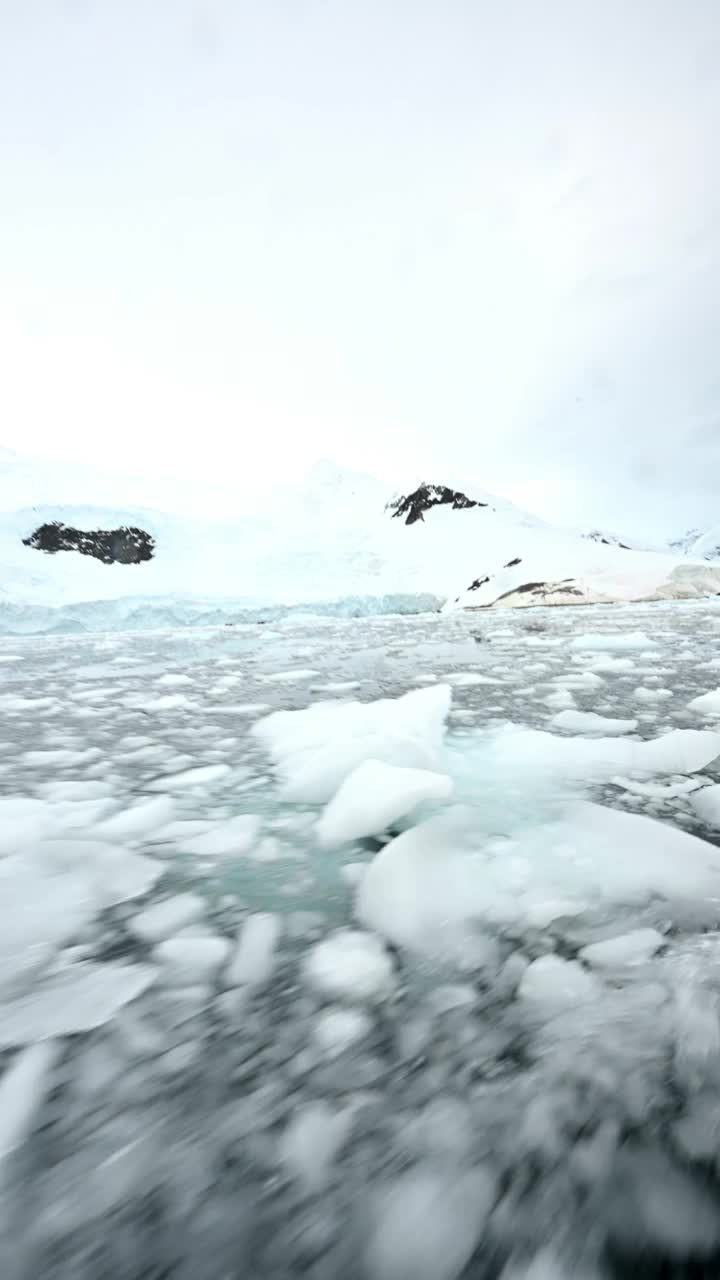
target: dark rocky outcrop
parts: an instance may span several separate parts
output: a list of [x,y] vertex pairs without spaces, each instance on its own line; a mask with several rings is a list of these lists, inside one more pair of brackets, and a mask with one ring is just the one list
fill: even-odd
[[446,504],[456,511],[476,507],[487,507],[489,504],[470,499],[461,492],[453,490],[443,485],[430,485],[423,483],[414,491],[408,495],[402,496],[387,505],[394,518],[405,518],[405,524],[410,525],[419,520],[424,520],[424,513],[433,507]]
[[66,526],[60,522],[52,522],[41,525],[28,537],[22,540],[24,545],[52,554],[61,551],[75,551],[98,559],[107,564],[115,563],[134,564],[149,560],[154,556],[155,540],[145,531],[136,527],[121,527],[114,530],[99,530],[85,531]]
[[517,557],[506,563],[503,567],[507,569],[507,568],[516,567],[522,563],[522,558]]
[[583,535],[587,539],[609,546],[616,546],[622,549],[630,550],[631,548],[614,535],[607,535],[599,530],[592,530]]

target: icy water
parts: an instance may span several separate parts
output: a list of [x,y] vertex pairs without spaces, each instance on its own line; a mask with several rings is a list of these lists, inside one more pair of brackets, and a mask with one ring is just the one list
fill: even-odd
[[[0,639],[0,1268],[6,1280],[239,1280],[307,1276],[319,1280],[599,1280],[720,1276],[720,697],[691,704],[720,686],[720,607],[714,603],[347,620],[296,618],[280,624],[141,634]],[[267,717],[314,707],[307,717]]]

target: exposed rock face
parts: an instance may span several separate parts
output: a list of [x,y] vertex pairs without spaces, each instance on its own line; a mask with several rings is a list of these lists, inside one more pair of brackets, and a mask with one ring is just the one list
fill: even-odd
[[582,535],[588,539],[609,546],[616,546],[623,549],[630,550],[631,548],[614,535],[604,533],[600,530],[592,530]]
[[154,538],[145,531],[136,527],[123,527],[113,530],[103,530],[85,531],[66,526],[58,521],[42,525],[23,541],[24,545],[52,554],[61,551],[75,550],[84,555],[89,555],[106,563],[135,564],[152,559],[155,548]]
[[403,496],[388,504],[388,509],[392,511],[394,519],[405,517],[405,524],[410,525],[419,520],[424,520],[424,513],[436,505],[448,505],[457,510],[479,507],[485,507],[489,504],[470,499],[464,494],[442,485],[430,485],[423,483],[411,494]]

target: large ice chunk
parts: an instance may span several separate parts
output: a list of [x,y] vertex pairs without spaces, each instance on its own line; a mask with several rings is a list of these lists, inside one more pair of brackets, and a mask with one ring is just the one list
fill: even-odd
[[623,934],[587,945],[579,953],[581,959],[594,969],[609,970],[642,964],[650,959],[665,943],[663,936],[654,928],[640,928]]
[[405,1172],[388,1186],[379,1186],[374,1196],[371,1226],[367,1247],[367,1272],[371,1280],[455,1280],[463,1271],[479,1243],[494,1198],[496,1185],[494,1176],[481,1166],[467,1173],[454,1174],[442,1166],[427,1162]]
[[153,904],[133,917],[129,927],[136,936],[147,942],[160,942],[199,920],[205,913],[205,901],[196,894],[183,893]]
[[316,945],[307,957],[304,968],[307,982],[320,993],[333,998],[343,997],[361,1001],[383,996],[390,990],[393,973],[392,961],[381,941],[373,935],[359,930],[340,929]]
[[271,913],[255,913],[247,918],[239,932],[236,951],[229,967],[227,978],[229,985],[253,988],[263,985],[269,980],[274,967],[276,947],[281,930],[281,924],[278,916]]
[[688,708],[701,714],[710,717],[720,717],[720,689],[715,689],[692,699],[688,704]]
[[449,776],[427,770],[404,768],[374,760],[369,760],[358,766],[346,779],[327,806],[316,827],[318,841],[322,847],[328,848],[365,836],[385,831],[396,821],[408,815],[424,802],[441,802],[450,797],[453,785]]
[[703,788],[692,796],[690,803],[700,819],[714,828],[720,828],[720,784],[714,784]]
[[239,856],[248,852],[257,841],[262,824],[259,816],[252,814],[242,814],[223,821],[215,821],[208,830],[180,842],[178,848],[183,852],[202,857],[226,856],[230,854]]
[[299,1181],[307,1192],[318,1193],[326,1185],[332,1164],[350,1129],[352,1117],[350,1111],[338,1111],[322,1100],[305,1102],[296,1108],[280,1140],[279,1150],[280,1158],[290,1174]]
[[357,702],[322,702],[301,711],[282,711],[273,713],[256,724],[252,731],[273,757],[286,800],[310,803],[326,803],[347,776],[359,765],[370,759],[403,767],[432,770],[437,769],[452,692],[446,684],[413,691],[396,699],[384,699],[365,704]]
[[109,1022],[118,1010],[138,997],[155,981],[157,970],[149,965],[92,964],[69,965],[36,986],[33,992],[4,1004],[0,1021],[0,1048],[28,1044],[93,1030]]
[[15,1058],[0,1080],[0,1170],[4,1158],[22,1144],[32,1124],[36,1111],[43,1101],[48,1089],[53,1068],[58,1056],[59,1044],[52,1039],[25,1049]]
[[638,905],[657,897],[673,900],[720,898],[720,849],[670,825],[586,802],[567,805],[558,818],[520,829],[511,837],[489,837],[477,832],[471,813],[461,812],[432,818],[391,841],[375,856],[358,887],[355,910],[358,920],[398,945],[428,954],[451,954],[465,926],[482,924],[545,927],[557,918],[577,915],[597,904]]

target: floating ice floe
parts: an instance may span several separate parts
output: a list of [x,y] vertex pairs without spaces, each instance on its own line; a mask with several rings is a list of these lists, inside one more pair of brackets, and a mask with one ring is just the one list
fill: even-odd
[[603,736],[618,736],[634,732],[638,726],[638,719],[620,719],[607,717],[591,712],[585,712],[569,709],[558,712],[553,718],[551,722],[554,727],[582,735]]
[[585,802],[568,805],[558,819],[521,829],[511,837],[489,837],[476,831],[467,812],[432,818],[391,841],[376,855],[358,886],[355,913],[360,922],[400,946],[431,955],[455,955],[464,928],[480,925],[543,928],[560,918],[577,916],[601,904],[635,906],[659,897],[669,901],[720,899],[720,849],[670,825]]
[[286,800],[313,803],[326,803],[347,776],[359,765],[370,759],[397,766],[430,770],[437,769],[451,697],[447,684],[411,691],[398,699],[384,699],[368,703],[318,702],[305,710],[275,712],[255,725],[252,731],[273,758],[281,783],[282,794]]
[[279,917],[272,913],[255,913],[246,919],[239,931],[236,949],[227,973],[227,981],[230,986],[242,986],[252,989],[264,985],[270,978],[274,969],[276,947],[282,931]]
[[720,717],[720,689],[716,689],[699,696],[691,700],[688,704],[688,709],[710,717]]
[[147,965],[76,963],[60,970],[37,984],[31,992],[6,1002],[3,1006],[0,1022],[0,1048],[19,1046],[93,1030],[106,1024],[122,1007],[136,999],[157,979],[157,969]]
[[426,770],[400,767],[375,760],[367,760],[356,768],[342,783],[317,823],[316,834],[321,847],[328,848],[365,836],[384,832],[395,822],[409,815],[425,802],[436,803],[448,800],[453,788],[452,780],[446,775]]
[[304,967],[304,976],[309,985],[322,995],[336,999],[342,997],[359,1001],[372,1000],[388,994],[392,987],[393,975],[392,961],[381,941],[371,933],[352,929],[340,929],[317,944],[307,956]]

